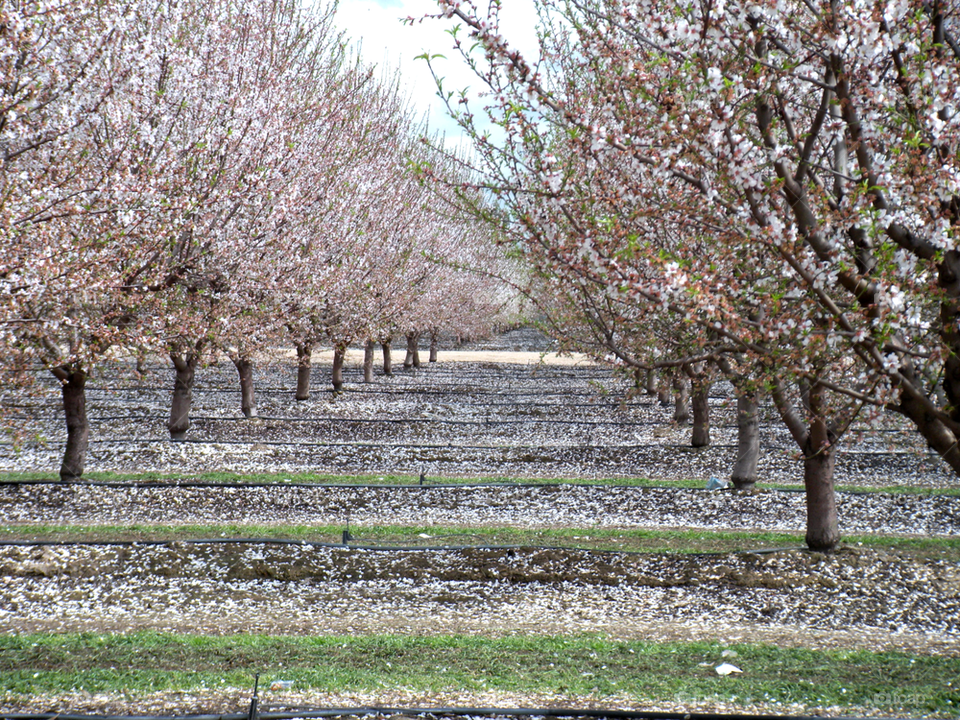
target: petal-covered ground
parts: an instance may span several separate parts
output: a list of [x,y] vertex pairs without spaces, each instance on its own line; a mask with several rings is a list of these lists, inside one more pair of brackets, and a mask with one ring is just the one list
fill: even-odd
[[569,633],[602,632],[611,637],[629,639],[763,641],[815,647],[852,647],[960,654],[960,571],[955,563],[853,548],[829,555],[796,551],[715,555],[644,554],[533,548],[365,549],[294,543],[177,543],[116,545],[10,546],[0,547],[0,631],[125,631],[141,629],[209,634],[255,633],[278,634],[449,633],[458,634]]
[[[672,409],[643,394],[630,396],[631,382],[590,364],[510,363],[502,345],[479,350],[501,354],[404,370],[365,385],[356,366],[348,368],[346,391],[335,396],[322,388],[329,366],[317,361],[313,399],[294,402],[292,363],[262,364],[257,374],[258,419],[242,419],[234,370],[227,362],[200,372],[189,442],[171,443],[165,428],[172,374],[159,365],[140,380],[125,366],[107,366],[90,385],[89,408],[93,431],[88,470],[163,473],[185,478],[204,471],[279,473],[279,484],[117,483],[15,483],[0,487],[0,520],[6,526],[350,526],[361,538],[365,528],[415,525],[434,548],[376,548],[293,542],[181,542],[0,546],[0,632],[153,630],[197,633],[334,634],[575,634],[595,632],[623,639],[752,641],[817,648],[898,649],[933,655],[960,655],[960,567],[952,555],[912,554],[853,546],[828,555],[797,550],[709,555],[658,554],[515,547],[443,547],[442,527],[472,527],[803,531],[806,510],[802,493],[766,488],[762,484],[801,481],[795,448],[770,409],[765,407],[760,491],[744,494],[669,485],[673,479],[705,481],[729,474],[737,447],[731,388],[720,384],[712,391],[713,444],[697,451],[689,447],[689,427],[671,424]],[[897,486],[932,489],[956,486],[956,478],[892,416],[882,418],[877,433],[854,428],[838,462],[836,482],[855,489]],[[960,496],[844,491],[838,494],[842,533],[954,538],[960,534]],[[64,439],[56,389],[49,382],[36,395],[2,395],[27,441],[0,447],[0,471],[56,473]],[[284,472],[425,476],[424,486],[310,485],[282,482]],[[487,695],[461,699],[463,704],[547,704],[551,700]],[[496,484],[488,480],[565,477],[592,484]],[[602,478],[662,479],[662,488],[597,484]],[[114,698],[75,699],[70,707],[123,709]],[[502,340],[506,348],[543,349],[528,333]],[[303,703],[370,704],[371,698],[304,698]],[[440,486],[438,477],[477,477],[488,481]],[[156,699],[157,709],[183,708],[167,695]],[[395,693],[399,705],[417,700]],[[39,708],[20,698],[18,709]]]
[[[145,378],[136,377],[130,362],[103,366],[88,385],[88,412],[92,425],[88,471],[191,473],[209,471],[362,474],[600,479],[611,477],[643,477],[662,480],[723,478],[732,471],[736,450],[735,404],[728,384],[716,384],[710,400],[712,417],[711,446],[699,449],[690,448],[690,427],[672,424],[672,410],[646,394],[627,396],[634,384],[606,368],[523,352],[504,352],[504,348],[542,349],[542,341],[522,330],[491,347],[446,354],[443,362],[404,371],[399,355],[392,378],[379,373],[366,385],[356,361],[346,369],[344,392],[335,395],[328,390],[329,361],[315,361],[312,399],[294,401],[295,363],[284,355],[258,365],[256,376],[257,419],[242,418],[236,372],[228,361],[199,370],[187,442],[171,443],[166,429],[173,378],[169,365],[153,364]],[[875,432],[854,426],[840,450],[836,474],[837,483],[864,486],[951,487],[956,478],[895,415],[881,417]],[[57,471],[65,440],[59,393],[51,378],[39,374],[40,388],[33,397],[4,392],[2,402],[24,441],[18,446],[0,443],[0,471]],[[761,481],[801,483],[797,449],[770,406],[763,411]]]

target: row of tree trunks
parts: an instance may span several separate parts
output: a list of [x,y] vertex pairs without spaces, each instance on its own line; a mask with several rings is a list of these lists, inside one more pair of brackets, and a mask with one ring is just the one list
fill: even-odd
[[[817,416],[820,388],[805,388],[804,403],[813,418],[805,429],[791,428],[804,453],[804,480],[807,508],[807,527],[806,542],[811,549],[828,550],[836,546],[840,540],[833,474],[835,463],[835,439],[826,423]],[[87,373],[81,365],[64,365],[53,370],[53,374],[60,382],[67,429],[67,441],[60,470],[60,480],[69,481],[82,477],[89,440],[89,424],[86,412],[85,391]],[[758,404],[755,397],[744,394],[737,399],[738,452],[731,480],[737,489],[750,489],[755,485],[759,452],[759,429]],[[199,352],[188,351],[169,353],[176,374],[168,426],[172,441],[183,440],[190,426],[189,416]],[[693,413],[695,421],[693,444],[709,444],[709,382],[696,386],[693,396]],[[256,417],[253,388],[253,362],[248,358],[233,359],[240,378],[242,411],[245,417]],[[298,375],[297,400],[303,389],[309,397],[310,347],[301,345],[298,349]],[[333,369],[333,387],[338,393],[343,387],[342,370],[346,347],[338,346],[335,350]],[[374,345],[372,341],[365,345],[364,368],[365,381],[372,380]],[[383,344],[385,375],[390,367],[389,341]],[[678,398],[684,398],[685,381],[675,384]],[[408,353],[412,350],[408,336]]]
[[[310,398],[312,359],[312,344],[304,344],[297,346],[298,367],[297,371],[296,400],[305,401]],[[370,383],[374,381],[374,361],[376,344],[372,339],[365,343],[364,349],[363,372],[365,383]],[[334,392],[342,391],[343,381],[342,372],[346,346],[335,348],[332,381]],[[391,342],[387,340],[381,343],[383,355],[383,371],[386,376],[392,376]]]
[[[710,418],[709,395],[713,383],[693,381],[693,395],[687,390],[687,381],[681,377],[674,377],[669,384],[659,383],[654,372],[648,371],[642,380],[646,395],[656,395],[661,406],[674,405],[674,422],[685,425],[692,417],[693,425],[691,439],[691,447],[705,447],[710,445]],[[731,478],[734,487],[741,490],[750,490],[755,487],[760,449],[760,439],[758,405],[755,397],[742,394],[737,399],[738,451]],[[638,376],[638,384],[642,381]]]

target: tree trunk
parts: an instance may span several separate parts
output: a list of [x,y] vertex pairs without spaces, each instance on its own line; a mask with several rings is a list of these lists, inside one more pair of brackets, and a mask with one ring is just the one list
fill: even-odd
[[67,430],[67,440],[60,471],[60,480],[65,481],[77,480],[82,476],[89,439],[89,424],[86,412],[85,393],[86,374],[82,367],[75,365],[68,365],[54,369],[53,373],[61,383],[62,398]]
[[739,490],[752,490],[756,484],[760,445],[758,404],[755,398],[749,395],[740,395],[737,399],[737,412],[738,444],[737,457],[731,478],[734,487]]
[[175,369],[175,379],[170,418],[168,425],[172,441],[183,441],[190,426],[189,415],[192,403],[192,394],[198,357],[195,353],[189,352],[185,355],[171,352],[170,357]]
[[368,340],[365,345],[364,352],[363,372],[364,378],[364,383],[372,383],[374,379],[374,373],[373,369],[374,363],[374,357],[375,345],[374,341]]
[[407,345],[406,354],[403,365],[405,369],[416,368],[421,367],[419,352],[419,335],[416,333],[407,333]]
[[821,447],[817,450],[811,446],[809,453],[804,456],[804,482],[806,494],[807,520],[806,543],[811,550],[829,551],[836,547],[840,539],[833,475],[835,462],[835,453],[832,447]]
[[257,416],[254,395],[253,370],[253,362],[247,357],[240,357],[233,360],[239,375],[241,394],[241,409],[245,418],[253,418]]
[[899,404],[894,409],[911,420],[930,448],[936,452],[953,470],[956,474],[960,476],[960,446],[958,446],[957,437],[948,427],[945,423],[933,415],[921,402],[910,396],[904,391],[901,395]]
[[811,550],[831,551],[839,542],[840,538],[834,483],[835,449],[835,438],[821,412],[822,385],[817,384],[807,389],[806,403],[813,412],[804,449],[804,480],[807,508],[807,522],[806,543]]
[[392,343],[390,339],[382,341],[381,345],[383,354],[383,368],[385,376],[392,376],[392,366],[391,347]]
[[310,393],[312,348],[312,344],[306,343],[301,345],[297,344],[297,356],[298,360],[297,375],[297,384],[295,398],[298,401],[304,401],[309,399]]
[[689,422],[690,418],[690,401],[688,384],[685,379],[678,377],[673,380],[674,400],[675,405],[673,419],[677,424],[685,424]]
[[705,447],[710,444],[710,419],[709,394],[711,383],[697,383],[692,398],[693,422],[692,439],[691,444],[693,448]]
[[334,350],[332,377],[333,392],[337,393],[341,392],[343,387],[343,374],[342,372],[346,349],[346,347],[337,345]]
[[807,383],[801,389],[801,401],[804,413],[799,413],[785,395],[783,382],[775,379],[772,385],[772,398],[791,434],[803,453],[804,480],[807,511],[806,543],[811,550],[830,551],[839,543],[840,537],[834,483],[835,448],[838,438],[826,422],[822,408],[824,388],[819,382]]
[[439,338],[439,333],[432,333],[430,337],[429,358],[429,363],[436,363],[438,360]]

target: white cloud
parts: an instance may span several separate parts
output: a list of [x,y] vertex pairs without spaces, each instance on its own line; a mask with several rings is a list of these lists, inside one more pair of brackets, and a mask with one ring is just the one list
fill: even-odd
[[[481,82],[469,70],[454,49],[452,40],[448,32],[455,22],[445,19],[420,19],[425,16],[439,13],[434,0],[340,0],[336,23],[359,47],[363,59],[389,73],[398,72],[415,108],[427,116],[430,128],[444,132],[451,140],[460,136],[459,128],[447,117],[426,61],[415,58],[425,53],[444,56],[433,61],[434,67],[443,80],[444,89],[456,91],[465,88],[479,89]],[[525,52],[535,52],[536,44],[535,26],[536,18],[532,0],[510,0],[501,12],[501,31],[510,42]],[[415,18],[412,24],[403,23],[406,18]]]

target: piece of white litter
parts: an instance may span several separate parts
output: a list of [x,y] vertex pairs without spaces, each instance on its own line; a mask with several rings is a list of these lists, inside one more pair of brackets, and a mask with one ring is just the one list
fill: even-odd
[[721,652],[721,657],[725,658],[738,657],[738,653],[735,651],[730,649],[726,649]]
[[715,668],[715,670],[718,675],[725,676],[729,675],[733,673],[742,673],[742,670],[735,666],[731,664],[727,663],[723,663]]

